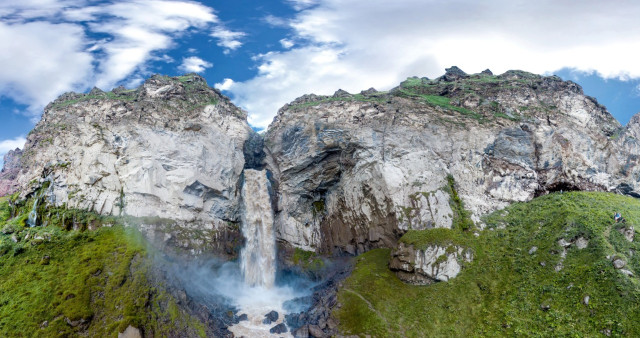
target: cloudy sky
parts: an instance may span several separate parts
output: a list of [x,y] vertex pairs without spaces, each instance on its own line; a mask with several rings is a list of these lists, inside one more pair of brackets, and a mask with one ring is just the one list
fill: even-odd
[[594,96],[623,124],[640,109],[640,64],[637,60],[640,49],[640,2],[620,0],[605,1],[585,0],[394,0],[222,0],[212,1],[142,0],[97,1],[93,0],[22,0],[0,2],[0,155],[23,144],[25,136],[38,120],[46,104],[67,91],[86,92],[95,86],[107,91],[119,85],[134,87],[153,73],[175,75],[196,71],[249,112],[249,121],[255,128],[266,128],[281,105],[305,93],[330,94],[339,88],[354,92],[373,87],[383,90],[393,87],[408,76],[438,77],[449,66],[456,65],[471,74],[489,68],[495,73],[518,69],[544,74],[555,74],[582,84],[587,94]]

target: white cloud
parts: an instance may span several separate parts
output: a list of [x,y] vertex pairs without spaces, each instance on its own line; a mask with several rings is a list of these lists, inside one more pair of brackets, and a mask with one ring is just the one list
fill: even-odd
[[295,44],[292,40],[286,39],[281,39],[279,41],[283,48],[288,49],[294,46]]
[[259,127],[266,127],[279,107],[305,93],[330,94],[339,88],[354,92],[371,87],[386,89],[396,85],[406,77],[415,75],[433,77],[441,75],[446,67],[457,65],[470,74],[489,68],[497,74],[513,68],[539,73],[551,72],[568,66],[581,71],[593,71],[604,77],[640,78],[640,63],[636,62],[640,49],[640,26],[636,23],[640,14],[640,3],[632,2],[617,5],[595,0],[578,2],[549,0],[536,1],[514,0],[479,1],[405,0],[394,1],[372,0],[347,1],[335,0],[295,0],[290,3],[300,11],[290,23],[297,46],[287,51],[266,53],[258,58],[258,75],[250,80],[236,83],[229,89],[234,96],[234,101],[249,111],[251,123]]
[[[175,46],[178,38],[191,31],[209,31],[212,25],[218,24],[218,19],[212,8],[192,1],[166,0],[128,0],[98,4],[84,0],[22,0],[0,2],[0,59],[0,95],[11,98],[17,102],[28,105],[32,119],[36,119],[44,106],[64,91],[83,91],[95,85],[107,90],[124,80],[128,84],[139,83],[149,72],[147,68],[150,62],[174,62],[163,52]],[[101,34],[101,39],[91,40],[87,37],[96,33]]]
[[35,21],[21,24],[7,24],[0,22],[0,65],[0,93],[22,103],[30,106],[30,110],[34,115],[51,100],[64,91],[87,86],[86,79],[91,77],[92,61],[91,55],[85,51],[85,40],[82,28],[71,24],[54,24],[46,22]]
[[266,15],[268,16],[264,17],[264,21],[270,25],[276,27],[287,27],[289,26],[289,22],[285,19],[280,17],[278,17],[271,15]]
[[243,43],[239,40],[246,35],[244,32],[236,32],[232,31],[220,26],[218,26],[212,31],[211,36],[218,39],[217,45],[225,48],[225,52],[227,53],[241,47]]
[[186,73],[200,73],[213,66],[213,64],[202,59],[198,57],[193,56],[189,57],[183,59],[183,63],[179,67],[180,70]]
[[222,91],[226,91],[230,90],[233,86],[235,82],[231,79],[229,78],[225,78],[222,83],[217,83],[213,86],[216,88]]

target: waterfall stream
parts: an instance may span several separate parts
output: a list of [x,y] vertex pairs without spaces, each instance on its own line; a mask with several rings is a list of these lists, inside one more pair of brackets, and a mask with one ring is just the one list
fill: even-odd
[[242,232],[246,240],[245,245],[241,253],[241,267],[245,282],[250,286],[263,286],[267,288],[273,287],[275,281],[276,265],[276,258],[275,237],[273,227],[273,213],[268,188],[268,181],[264,170],[260,171],[248,169],[244,171],[245,178],[242,190],[242,197],[244,204],[244,213],[242,221]]
[[[300,293],[287,286],[275,286],[276,268],[276,243],[274,229],[274,218],[269,191],[269,183],[265,170],[244,169],[244,183],[242,188],[243,212],[241,229],[246,241],[240,255],[240,268],[245,284],[239,288],[234,298],[240,314],[246,314],[248,318],[228,328],[237,337],[292,337],[289,332],[281,334],[271,334],[270,329],[284,321],[285,310],[284,303],[300,295]],[[277,321],[267,324],[263,323],[266,314],[273,310],[279,313]]]

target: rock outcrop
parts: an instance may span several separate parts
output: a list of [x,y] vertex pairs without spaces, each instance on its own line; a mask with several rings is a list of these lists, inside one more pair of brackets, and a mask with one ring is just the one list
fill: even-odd
[[0,173],[0,196],[4,196],[16,192],[18,188],[17,177],[20,170],[20,160],[23,153],[21,149],[17,148],[15,150],[11,150],[5,154],[3,159],[4,165]]
[[446,282],[455,277],[461,272],[464,262],[470,262],[474,259],[472,252],[464,247],[452,245],[444,246],[434,244],[430,245],[423,249],[417,249],[413,246],[399,243],[397,248],[392,252],[392,256],[388,267],[397,274],[400,279],[411,284],[422,285],[429,284],[435,281],[442,281]]
[[358,254],[376,247],[391,247],[406,230],[453,226],[451,208],[454,202],[447,188],[447,177],[452,177],[457,194],[477,226],[482,227],[480,216],[518,201],[525,201],[549,192],[567,190],[614,191],[635,196],[640,189],[638,184],[640,144],[635,137],[640,131],[640,118],[635,118],[625,129],[594,99],[585,95],[577,84],[553,76],[545,77],[514,70],[494,77],[488,70],[480,74],[469,75],[452,66],[443,77],[434,80],[411,78],[389,92],[366,91],[352,96],[340,91],[332,96],[306,95],[282,107],[265,136],[268,167],[273,173],[278,195],[276,221],[279,238],[297,247],[337,254]]
[[245,114],[217,91],[207,86],[203,78],[194,74],[179,77],[153,76],[135,90],[116,89],[109,93],[95,88],[88,94],[65,94],[47,106],[41,120],[29,135],[21,161],[21,170],[15,182],[21,189],[23,197],[29,195],[45,181],[51,181],[50,204],[88,210],[107,215],[127,215],[151,237],[159,242],[194,251],[209,250],[213,247],[230,253],[231,247],[240,243],[237,224],[239,220],[238,205],[239,184],[245,162],[243,151],[244,144],[253,132],[247,123]]

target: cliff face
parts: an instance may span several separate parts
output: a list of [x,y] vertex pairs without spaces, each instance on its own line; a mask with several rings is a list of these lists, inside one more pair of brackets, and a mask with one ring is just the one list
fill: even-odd
[[366,91],[353,95],[340,90],[332,96],[304,96],[281,108],[265,137],[267,157],[279,191],[276,220],[279,238],[299,247],[336,253],[360,253],[375,247],[389,247],[408,229],[461,226],[459,210],[469,210],[471,220],[482,227],[480,216],[516,201],[525,201],[550,191],[571,190],[617,191],[634,195],[638,190],[638,118],[624,129],[595,99],[585,96],[578,85],[553,77],[544,77],[519,71],[493,76],[489,71],[469,76],[455,67],[436,80],[411,78],[389,92]]
[[21,163],[21,171],[16,180],[24,197],[46,181],[51,181],[50,203],[94,211],[105,214],[133,216],[144,231],[161,241],[191,249],[209,246],[224,246],[227,234],[238,228],[230,222],[238,222],[238,185],[244,164],[243,147],[251,132],[243,113],[218,92],[208,87],[205,80],[195,74],[175,78],[153,76],[136,90],[116,89],[110,93],[95,89],[88,94],[65,94],[47,106],[42,119],[28,137]]
[[194,74],[174,78],[154,76],[137,89],[94,90],[87,94],[66,94],[50,104],[28,140],[23,153],[11,152],[0,179],[4,191],[20,189],[22,198],[32,193],[46,181],[50,181],[49,203],[106,214],[131,216],[152,239],[196,252],[202,250],[223,251],[232,255],[240,244],[239,226],[239,196],[243,168],[267,169],[272,184],[277,238],[288,245],[314,251],[356,254],[378,247],[392,247],[407,229],[469,227],[472,222],[482,228],[481,216],[516,201],[525,201],[550,191],[571,190],[615,191],[639,197],[640,119],[637,115],[624,129],[595,99],[585,96],[578,85],[553,77],[544,77],[516,70],[495,77],[489,71],[469,76],[455,67],[438,79],[410,78],[389,92],[378,92],[372,89],[353,95],[340,90],[332,96],[306,95],[283,107],[263,138],[251,131],[243,112]]
[[3,159],[4,165],[0,173],[0,196],[2,196],[14,193],[18,188],[17,180],[16,179],[20,171],[20,161],[22,154],[22,150],[18,148],[14,149],[5,154]]

